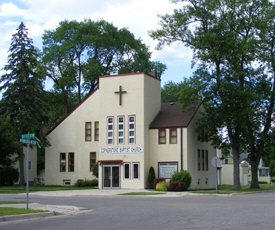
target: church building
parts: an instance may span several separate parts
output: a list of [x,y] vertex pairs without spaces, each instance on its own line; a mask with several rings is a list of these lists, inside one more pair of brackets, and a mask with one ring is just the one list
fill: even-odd
[[171,103],[161,103],[161,88],[160,81],[153,70],[152,74],[141,73],[123,74],[111,76],[100,76],[99,81],[99,87],[48,133],[48,139],[52,145],[46,149],[45,160],[45,185],[72,185],[79,179],[94,179],[92,168],[98,161],[99,165],[99,189],[114,188],[119,189],[144,189],[148,187],[147,180],[150,166],[154,166],[156,178],[161,177],[169,180],[174,171],[187,170],[192,176],[191,189],[204,189],[215,188],[215,170],[211,163],[211,158],[216,156],[216,150],[208,143],[199,141],[194,129],[196,120],[199,115],[200,106],[190,113],[181,113],[181,104],[177,102]]

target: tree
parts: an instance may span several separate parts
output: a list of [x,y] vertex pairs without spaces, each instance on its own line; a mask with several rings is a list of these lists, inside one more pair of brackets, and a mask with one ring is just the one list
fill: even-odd
[[164,102],[179,102],[180,98],[180,94],[182,90],[183,87],[184,89],[184,82],[176,83],[172,81],[168,81],[161,89],[161,101]]
[[68,111],[70,94],[72,92],[76,92],[79,104],[84,96],[91,93],[97,88],[99,76],[136,72],[145,72],[149,73],[154,68],[160,77],[166,69],[165,65],[159,62],[154,62],[150,61],[151,54],[146,46],[140,39],[136,39],[132,33],[127,28],[117,29],[114,25],[103,20],[93,21],[86,19],[82,22],[72,21],[62,21],[56,29],[52,31],[45,31],[43,38],[43,59],[48,76],[54,81],[54,95],[57,96],[64,106],[64,111]]
[[[46,135],[45,125],[48,119],[48,108],[43,88],[43,84],[44,76],[39,74],[37,67],[39,55],[37,49],[32,44],[32,39],[29,39],[27,29],[22,21],[13,37],[12,37],[10,49],[9,48],[8,64],[4,66],[3,70],[7,72],[0,78],[2,84],[0,90],[5,90],[3,93],[3,98],[1,102],[0,114],[7,113],[10,119],[10,123],[16,133],[14,141],[18,143],[21,135],[30,132],[36,133],[40,140],[47,143],[45,135]],[[20,164],[20,185],[25,185],[24,172],[24,159],[23,148],[21,147],[17,152]]]
[[[181,94],[181,100],[185,109],[195,101],[200,101],[204,109],[195,129],[202,137],[202,141],[211,141],[214,147],[232,149],[234,164],[234,189],[240,189],[239,168],[239,156],[242,151],[248,151],[252,170],[252,179],[251,188],[259,188],[257,177],[258,163],[263,153],[263,149],[271,129],[271,118],[274,107],[274,90],[275,86],[274,77],[275,69],[271,68],[274,58],[273,41],[274,5],[266,1],[251,0],[237,1],[226,0],[222,1],[211,1],[187,0],[183,9],[175,10],[173,15],[160,16],[162,28],[158,30],[149,32],[151,36],[159,41],[157,48],[161,49],[164,45],[179,41],[192,49],[194,53],[193,65],[197,64],[198,68],[188,82],[188,90]],[[257,60],[261,65],[254,65]]]
[[11,166],[16,159],[12,157],[20,147],[16,141],[15,143],[15,138],[16,134],[13,129],[12,125],[11,125],[9,116],[6,114],[2,115],[0,115],[0,166]]

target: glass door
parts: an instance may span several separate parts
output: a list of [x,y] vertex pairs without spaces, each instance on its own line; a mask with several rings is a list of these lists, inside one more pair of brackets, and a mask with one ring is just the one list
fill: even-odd
[[120,184],[120,166],[118,165],[104,165],[103,168],[103,188],[119,188]]

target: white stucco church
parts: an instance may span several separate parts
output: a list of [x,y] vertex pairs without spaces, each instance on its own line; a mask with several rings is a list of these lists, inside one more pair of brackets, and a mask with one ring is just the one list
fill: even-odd
[[215,169],[210,163],[211,158],[216,156],[216,150],[208,143],[199,141],[194,130],[196,120],[199,115],[199,107],[192,113],[181,113],[181,103],[161,103],[160,80],[156,77],[155,70],[150,75],[145,73],[122,74],[111,76],[100,76],[99,81],[99,87],[47,134],[51,145],[46,151],[45,158],[45,185],[72,185],[79,179],[94,179],[92,168],[95,163],[99,161],[99,188],[143,189],[147,187],[147,179],[150,166],[154,167],[156,176],[169,179],[172,173],[184,169],[190,172],[192,179],[191,189],[206,189],[215,187]]

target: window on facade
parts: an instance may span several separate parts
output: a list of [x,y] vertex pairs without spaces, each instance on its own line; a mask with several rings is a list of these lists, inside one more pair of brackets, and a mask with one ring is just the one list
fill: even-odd
[[26,167],[28,170],[29,171],[33,170],[32,169],[32,161],[27,162],[26,160]]
[[201,166],[203,172],[204,170],[204,150],[201,150],[201,159],[202,157],[201,162],[201,164],[202,168]]
[[224,164],[228,164],[228,158],[225,158],[224,160]]
[[91,141],[91,122],[85,122],[85,141]]
[[96,164],[96,152],[90,152],[90,170],[92,173],[92,169],[95,164]]
[[60,153],[60,172],[65,172],[66,170],[66,153]]
[[139,163],[133,163],[133,179],[139,179]]
[[206,150],[205,153],[205,170],[208,171],[208,150]]
[[266,169],[260,169],[259,172],[259,177],[268,177],[268,170]]
[[130,163],[124,163],[124,179],[130,179]]
[[108,117],[107,120],[107,141],[108,145],[113,145],[114,133],[113,134],[114,126],[113,117]]
[[135,116],[129,116],[129,144],[135,144],[135,134],[136,130],[134,129],[136,129],[135,124]]
[[166,144],[166,129],[159,129],[159,144]]
[[170,144],[177,144],[177,129],[176,128],[172,128],[168,131],[170,131]]
[[74,172],[74,153],[68,153],[68,171],[70,172]]
[[99,123],[97,120],[94,125],[95,129],[94,139],[95,141],[99,141]]
[[198,149],[197,161],[198,167],[198,171],[200,171],[200,150]]
[[118,117],[118,144],[124,144],[124,117]]

